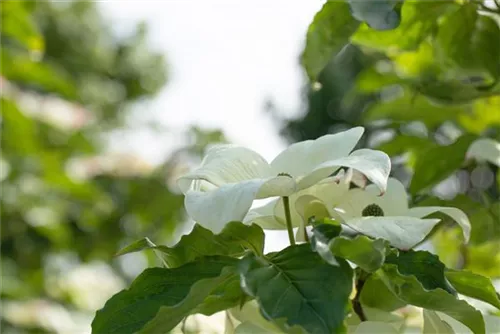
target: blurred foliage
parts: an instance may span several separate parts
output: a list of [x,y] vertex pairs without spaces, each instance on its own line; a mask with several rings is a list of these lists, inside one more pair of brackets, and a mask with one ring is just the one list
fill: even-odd
[[195,159],[212,140],[224,140],[220,132],[207,133],[195,128],[188,138],[190,145],[167,157],[162,165],[154,168],[131,154],[110,154],[104,145],[106,133],[123,125],[127,108],[140,101],[154,96],[166,82],[167,72],[163,55],[151,50],[147,44],[147,31],[144,25],[138,25],[129,37],[117,38],[98,10],[96,3],[88,1],[55,2],[51,1],[1,1],[1,87],[2,151],[0,165],[1,196],[2,328],[2,333],[53,332],[74,332],[89,331],[93,312],[98,308],[129,279],[133,279],[144,267],[158,262],[153,253],[127,259],[127,267],[112,257],[124,244],[143,236],[162,243],[171,241],[183,226],[182,197],[167,185],[188,159]]
[[301,63],[309,79],[304,89],[308,104],[306,112],[300,119],[289,120],[281,133],[291,141],[311,139],[357,125],[365,126],[367,131],[360,145],[385,150],[393,159],[392,175],[407,183],[410,192],[412,205],[438,205],[459,207],[468,214],[472,225],[472,243],[462,248],[459,233],[452,227],[435,233],[432,238],[433,246],[449,267],[465,268],[494,277],[500,277],[500,174],[498,166],[484,162],[466,160],[467,147],[478,137],[489,137],[500,141],[500,7],[498,2],[484,1],[422,0],[353,2],[347,1],[327,1],[314,18],[308,30]]

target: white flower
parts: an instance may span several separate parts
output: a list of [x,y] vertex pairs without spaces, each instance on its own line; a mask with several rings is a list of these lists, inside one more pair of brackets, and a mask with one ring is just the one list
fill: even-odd
[[469,220],[465,213],[457,208],[433,206],[408,208],[408,197],[404,186],[397,180],[389,177],[386,194],[380,196],[372,185],[367,186],[366,189],[351,189],[335,206],[335,210],[345,224],[356,231],[375,238],[382,238],[387,240],[394,246],[401,249],[410,249],[423,240],[437,223],[440,219],[421,219],[433,213],[438,212],[446,214],[459,224],[462,229],[465,241],[469,241],[471,228]]
[[499,167],[500,167],[500,143],[492,139],[488,138],[482,138],[475,141],[470,145],[466,154],[466,159],[475,159],[478,161],[487,161]]
[[292,145],[269,163],[257,153],[249,149],[233,145],[223,145],[212,148],[208,151],[199,168],[178,179],[179,186],[185,195],[185,207],[189,215],[199,224],[217,233],[230,221],[244,219],[254,200],[279,196],[290,196],[299,191],[310,187],[329,176],[342,166],[353,168],[362,173],[379,188],[381,192],[385,191],[387,179],[390,169],[390,159],[384,152],[366,149],[357,150],[349,154],[362,136],[364,128],[358,127],[332,135],[326,135],[314,140],[303,141]]

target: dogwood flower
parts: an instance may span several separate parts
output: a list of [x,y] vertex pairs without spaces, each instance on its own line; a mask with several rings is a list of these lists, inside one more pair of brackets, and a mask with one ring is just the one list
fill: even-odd
[[466,154],[466,159],[474,159],[478,161],[486,161],[500,167],[500,143],[492,139],[488,138],[482,138],[475,141],[470,145]]
[[390,159],[384,152],[362,148],[351,153],[365,130],[359,126],[350,130],[331,135],[326,135],[314,140],[309,140],[293,144],[281,153],[270,163],[257,153],[249,149],[233,145],[222,145],[209,149],[199,168],[178,179],[178,184],[185,196],[185,207],[188,214],[199,224],[217,233],[230,221],[243,219],[251,207],[254,200],[278,196],[287,197],[301,190],[309,188],[331,175],[342,166],[353,168],[366,176],[381,192],[385,192],[390,166]]
[[335,210],[345,224],[356,231],[375,238],[382,238],[388,240],[392,245],[401,249],[409,249],[423,240],[440,220],[436,219],[421,219],[433,213],[440,212],[452,218],[462,229],[465,242],[469,241],[471,228],[469,220],[465,213],[458,208],[434,206],[408,208],[408,197],[404,185],[394,178],[389,178],[387,190],[383,196],[379,196],[371,184],[364,189],[352,189],[336,206]]
[[[445,213],[461,226],[465,241],[469,241],[471,228],[469,220],[464,212],[456,208],[434,206],[408,208],[408,197],[404,186],[397,180],[393,178],[388,178],[387,191],[381,196],[376,186],[368,185],[365,189],[357,188],[349,190],[348,185],[350,178],[344,178],[340,180],[333,178],[328,178],[314,186],[296,194],[294,207],[291,211],[295,225],[299,225],[298,237],[311,216],[318,218],[330,217],[337,220],[346,226],[358,232],[374,238],[382,238],[389,241],[393,246],[402,249],[410,249],[423,240],[440,220],[423,218],[435,212]],[[284,217],[276,200],[262,207],[251,210],[245,219],[258,224],[266,228],[283,228]]]

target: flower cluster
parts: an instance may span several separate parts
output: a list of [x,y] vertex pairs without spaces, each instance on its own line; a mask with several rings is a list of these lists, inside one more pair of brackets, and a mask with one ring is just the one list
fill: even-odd
[[[256,152],[242,147],[231,145],[216,146],[208,151],[199,168],[180,178],[179,185],[185,196],[185,207],[189,215],[199,224],[218,234],[229,221],[242,221],[247,224],[255,223],[265,229],[289,229],[298,226],[297,241],[304,241],[307,237],[306,227],[315,219],[329,218],[341,223],[344,228],[374,238],[383,238],[393,246],[404,250],[411,249],[423,240],[440,220],[426,217],[437,212],[444,213],[461,226],[466,243],[470,235],[470,224],[466,215],[459,209],[447,207],[408,207],[408,196],[403,185],[397,180],[389,177],[391,164],[389,158],[384,152],[367,149],[354,150],[365,129],[357,127],[343,132],[293,144],[269,163]],[[275,197],[264,206],[252,209],[253,200]]]

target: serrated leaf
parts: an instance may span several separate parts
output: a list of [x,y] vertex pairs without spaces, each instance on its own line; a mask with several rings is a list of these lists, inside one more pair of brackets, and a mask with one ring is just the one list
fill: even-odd
[[341,236],[342,237],[337,237],[330,241],[329,247],[334,256],[341,257],[354,263],[366,272],[372,272],[381,267],[384,262],[385,258],[386,249],[389,245],[387,241],[380,239],[373,240],[365,236],[358,236],[353,239],[346,238]]
[[500,74],[500,28],[493,18],[479,14],[477,5],[473,3],[468,3],[460,7],[446,18],[444,22],[440,25],[438,33],[436,37],[436,46],[438,50],[442,55],[444,61],[455,65],[467,76],[479,76],[486,79],[485,84],[490,84],[496,81]]
[[243,288],[246,293],[256,298],[259,304],[264,317],[271,320],[284,318],[289,326],[298,325],[310,333],[326,333],[339,332],[345,329],[343,321],[349,307],[349,297],[351,293],[353,273],[348,263],[339,258],[339,266],[332,266],[323,261],[317,253],[311,250],[309,244],[291,246],[267,258],[257,257],[251,253],[242,260],[240,267]]
[[[445,146],[436,146],[425,151],[420,155],[417,158],[414,169],[415,171],[409,188],[411,193],[415,194],[423,190],[431,187],[443,180],[457,170],[463,164],[467,150],[470,145],[476,138],[474,135],[463,135],[454,142],[453,144]],[[442,158],[446,156],[446,160]]]
[[164,318],[162,322],[153,322],[148,328],[155,326],[161,332],[167,332],[174,327],[186,316],[193,313],[211,314],[237,305],[244,295],[239,286],[239,279],[235,269],[238,260],[233,258],[217,256],[218,257],[206,257],[174,269],[158,268],[146,269],[132,284],[129,289],[121,291],[108,300],[102,309],[97,312],[92,324],[92,333],[115,334],[137,333],[149,322],[154,319],[160,309],[168,311],[168,316]]
[[359,22],[352,17],[348,4],[342,1],[327,1],[315,16],[307,31],[305,48],[303,52],[301,61],[311,81],[315,81],[320,73],[330,60],[338,54],[349,42],[351,36],[359,26]]
[[424,309],[423,312],[424,325],[423,330],[423,334],[454,334],[454,332],[450,325],[448,324],[439,317],[436,312]]
[[204,256],[224,255],[235,257],[242,256],[248,249],[259,255],[263,255],[264,241],[264,232],[259,226],[254,224],[249,226],[239,222],[230,222],[225,227],[220,234],[215,235],[209,230],[197,224],[188,235],[184,235],[178,243],[172,247],[162,246],[156,246],[150,242],[147,238],[139,240],[119,251],[118,253],[122,254],[139,251],[145,249],[155,249],[162,252],[165,256],[165,260],[168,266],[174,268]]
[[397,28],[401,21],[400,8],[398,5],[399,0],[376,0],[368,1],[348,0],[353,17],[360,21],[366,22],[369,27],[376,30],[389,30]]
[[472,272],[461,270],[456,270],[448,269],[445,274],[450,282],[460,294],[486,302],[500,309],[500,296],[496,291],[492,283],[490,278]]
[[461,322],[472,330],[476,334],[485,334],[485,328],[484,321],[481,313],[466,302],[457,298],[444,290],[439,288],[432,290],[426,290],[415,276],[406,276],[399,273],[396,265],[390,264],[385,264],[377,273],[389,289],[400,299],[410,304],[427,309],[444,313]]
[[399,272],[403,275],[411,275],[416,277],[426,290],[431,290],[439,288],[447,291],[452,294],[456,294],[456,292],[447,280],[445,276],[445,265],[441,262],[437,256],[426,251],[411,251],[400,251],[399,254],[391,254],[386,258],[386,263],[396,265]]

